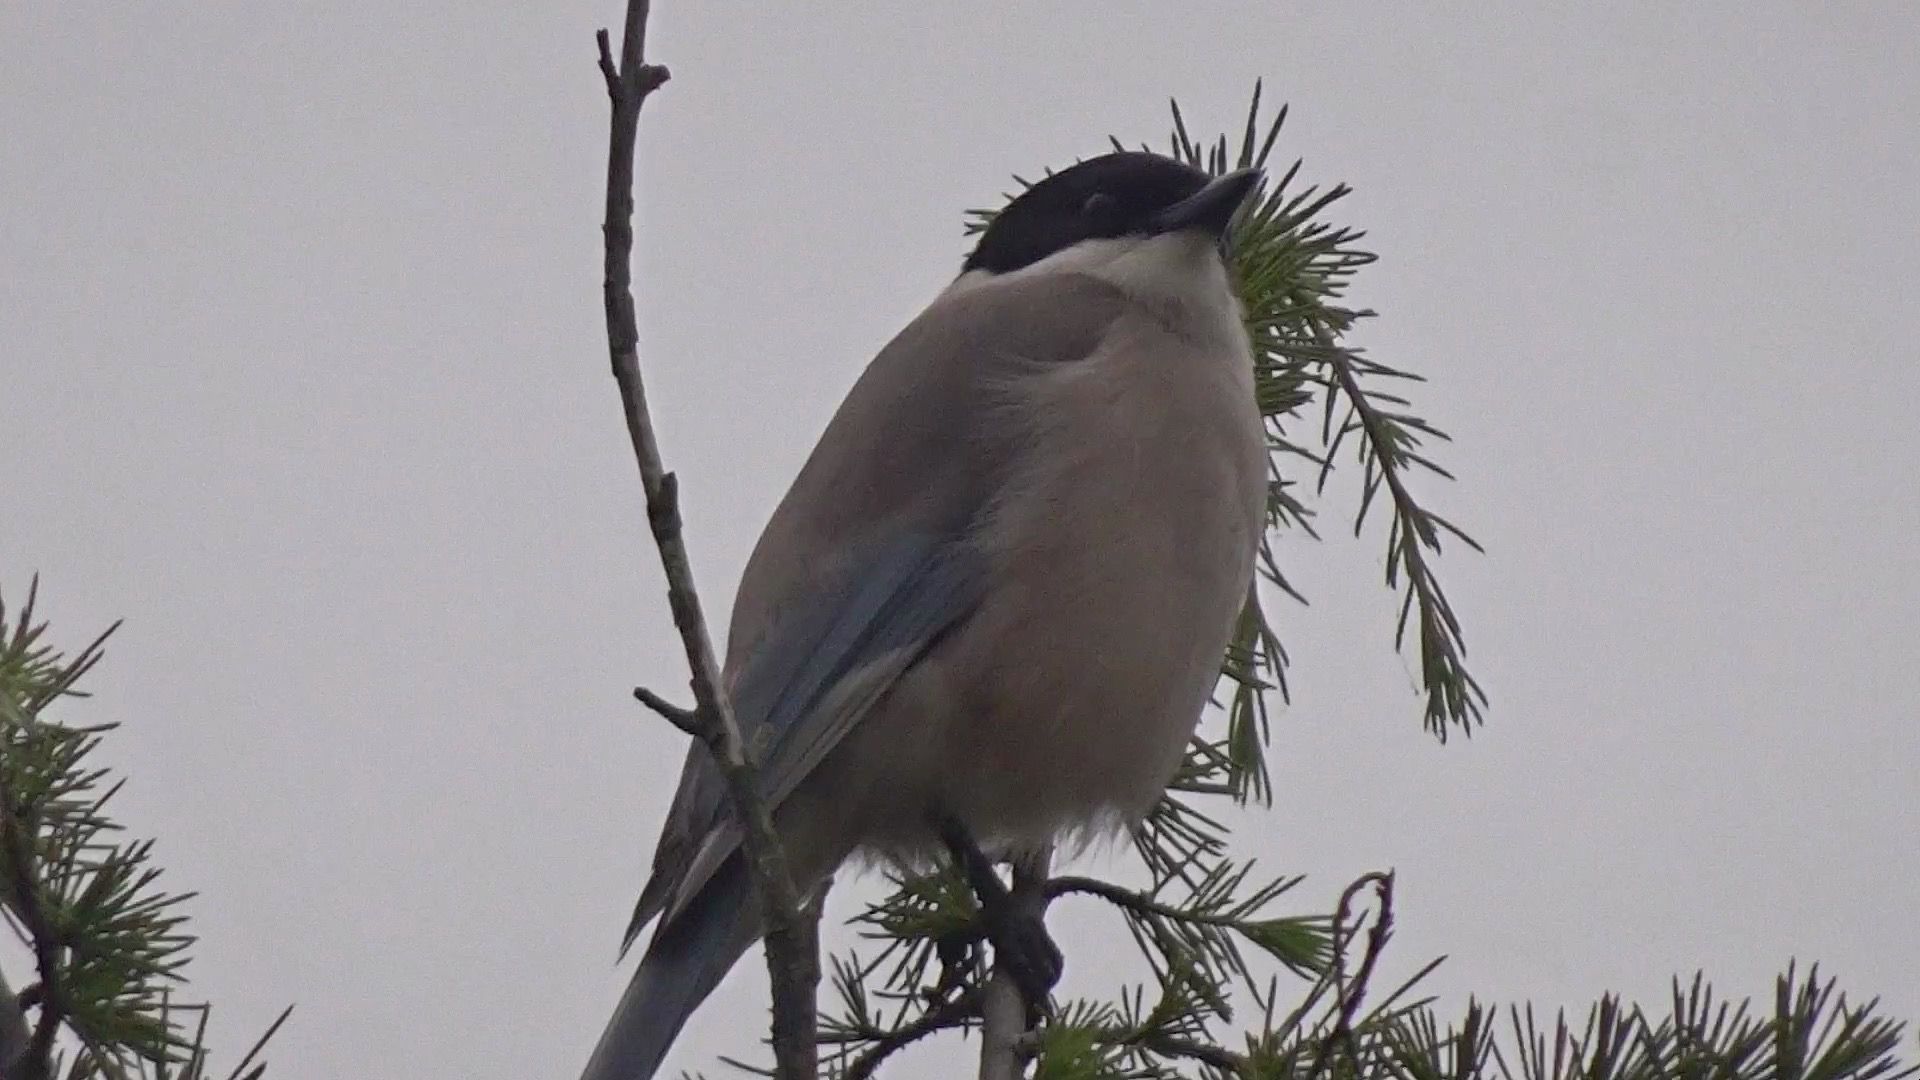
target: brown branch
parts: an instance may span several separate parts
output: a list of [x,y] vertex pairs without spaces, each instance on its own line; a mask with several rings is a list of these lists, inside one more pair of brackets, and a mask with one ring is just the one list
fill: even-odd
[[638,334],[631,280],[634,161],[639,113],[647,97],[669,80],[668,69],[644,62],[648,0],[628,0],[619,63],[614,63],[608,31],[597,32],[599,59],[611,106],[605,221],[604,307],[610,357],[645,495],[647,516],[667,581],[669,602],[690,669],[695,723],[725,781],[743,826],[742,847],[762,908],[773,1002],[773,1043],[780,1080],[814,1080],[817,1074],[814,1032],[818,967],[816,921],[804,908],[788,869],[766,804],[758,788],[757,772],[720,683],[719,667],[695,586],[684,538],[675,479],[664,467],[647,404],[637,353]]

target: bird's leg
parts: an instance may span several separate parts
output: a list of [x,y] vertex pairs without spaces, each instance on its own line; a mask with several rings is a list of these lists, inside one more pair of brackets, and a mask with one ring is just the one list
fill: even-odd
[[962,823],[944,814],[935,820],[940,836],[979,901],[982,929],[994,948],[996,960],[1004,964],[1027,1002],[1031,1020],[1044,1011],[1051,992],[1063,972],[1063,955],[1049,936],[1040,913],[1017,904],[992,864]]
[[[988,937],[984,927],[984,917],[978,915],[966,925],[942,935],[935,943],[936,954],[942,964],[942,975],[934,991],[936,998],[943,999],[961,985],[977,964],[981,945]],[[934,820],[954,862],[976,897],[983,895],[976,875],[986,860],[972,843],[963,827],[937,815]],[[991,865],[984,865],[984,873],[990,881],[989,888],[1000,885]]]

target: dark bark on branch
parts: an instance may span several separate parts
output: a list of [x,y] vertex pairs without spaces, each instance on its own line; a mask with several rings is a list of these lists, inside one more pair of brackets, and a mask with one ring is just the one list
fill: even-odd
[[670,78],[666,68],[644,62],[648,0],[628,0],[619,63],[614,63],[608,31],[598,32],[599,62],[610,100],[611,116],[605,219],[604,303],[610,357],[646,499],[647,516],[667,581],[669,602],[690,669],[695,708],[686,725],[673,713],[662,712],[678,726],[695,728],[723,775],[734,807],[744,825],[742,846],[762,907],[773,1002],[773,1037],[777,1076],[783,1080],[812,1080],[816,1077],[815,1002],[818,979],[816,915],[804,908],[785,863],[765,800],[760,795],[755,767],[721,687],[719,668],[683,541],[676,478],[665,470],[647,405],[637,354],[637,327],[631,277],[634,158],[639,113],[646,98]]

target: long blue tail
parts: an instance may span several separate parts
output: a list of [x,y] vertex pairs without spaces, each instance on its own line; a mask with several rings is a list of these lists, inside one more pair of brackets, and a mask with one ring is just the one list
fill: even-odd
[[758,911],[742,858],[728,859],[683,911],[657,929],[638,969],[621,998],[582,1076],[582,1080],[650,1080],[688,1018],[761,934]]

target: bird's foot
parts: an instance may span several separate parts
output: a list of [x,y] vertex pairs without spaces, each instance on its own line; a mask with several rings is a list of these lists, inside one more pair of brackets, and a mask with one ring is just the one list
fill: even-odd
[[[936,820],[943,840],[979,902],[978,930],[993,947],[996,964],[1004,966],[1025,1000],[1030,1027],[1046,1014],[1050,994],[1063,972],[1064,956],[1048,934],[1040,910],[1022,910],[989,860],[958,820],[948,818]],[[978,941],[977,937],[959,947],[969,947]]]
[[1033,1028],[1047,1014],[1051,991],[1061,978],[1064,967],[1063,954],[1051,938],[1041,918],[1036,915],[1002,911],[997,919],[985,913],[987,935],[993,946],[996,962],[1005,969],[1018,988],[1027,1007],[1028,1026]]

